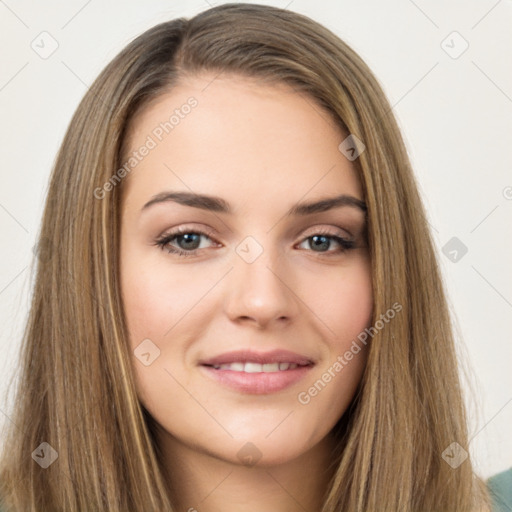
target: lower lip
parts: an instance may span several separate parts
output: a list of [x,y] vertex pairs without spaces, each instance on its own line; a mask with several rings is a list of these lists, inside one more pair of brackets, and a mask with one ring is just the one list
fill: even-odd
[[213,367],[202,365],[201,368],[205,371],[207,375],[223,385],[230,388],[244,393],[253,394],[268,394],[280,391],[291,386],[304,378],[307,373],[313,368],[313,365],[305,366],[301,366],[294,369],[276,372],[265,372],[249,373],[237,371],[214,369]]

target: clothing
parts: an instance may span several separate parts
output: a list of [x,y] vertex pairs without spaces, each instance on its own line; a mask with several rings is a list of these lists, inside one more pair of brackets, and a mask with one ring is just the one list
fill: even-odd
[[487,480],[487,484],[493,503],[492,512],[512,512],[512,468],[493,476]]

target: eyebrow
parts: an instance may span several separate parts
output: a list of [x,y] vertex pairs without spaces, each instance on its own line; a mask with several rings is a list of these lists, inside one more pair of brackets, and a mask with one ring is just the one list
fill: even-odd
[[[233,212],[229,203],[223,199],[219,197],[182,191],[184,192],[166,192],[160,193],[154,196],[143,206],[142,212],[152,205],[169,202],[174,202],[182,205],[214,212],[232,214]],[[336,208],[347,206],[357,208],[364,212],[368,211],[365,203],[359,199],[350,195],[343,194],[329,198],[325,198],[312,202],[300,202],[293,206],[286,214],[289,216],[304,216],[327,211]]]

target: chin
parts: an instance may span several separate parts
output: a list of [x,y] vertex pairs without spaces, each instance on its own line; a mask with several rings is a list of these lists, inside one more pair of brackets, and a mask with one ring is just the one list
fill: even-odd
[[[282,435],[272,434],[267,438],[268,433],[267,431],[258,435],[254,434],[243,438],[239,437],[230,441],[223,446],[217,445],[214,456],[224,459],[228,462],[242,466],[271,467],[285,464],[294,460],[308,452],[317,443],[308,443],[305,439],[306,435],[299,435],[300,442],[287,434],[286,432]],[[300,434],[300,428],[295,431]]]

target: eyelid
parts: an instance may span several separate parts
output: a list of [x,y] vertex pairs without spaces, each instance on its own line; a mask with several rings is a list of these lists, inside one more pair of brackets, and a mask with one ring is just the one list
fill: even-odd
[[345,239],[350,240],[354,240],[355,238],[349,230],[335,226],[329,226],[321,225],[319,226],[313,226],[307,229],[301,233],[302,239],[307,238],[316,234],[322,234],[332,236],[338,236]]
[[[305,230],[302,228],[296,232],[293,236],[294,239],[301,235],[300,243],[305,239],[315,235],[322,234],[332,236],[337,236],[349,240],[354,240],[355,238],[351,232],[338,226],[314,225],[307,228]],[[180,234],[195,232],[202,235],[205,235],[213,241],[219,243],[216,239],[216,234],[214,230],[204,225],[198,226],[184,224],[164,231],[159,236],[155,237],[160,240],[169,236],[176,236]]]
[[205,235],[213,239],[216,237],[214,230],[205,226],[201,226],[199,227],[191,225],[181,225],[176,227],[170,228],[164,231],[158,236],[155,238],[160,239],[170,236],[175,236],[180,234],[191,233],[196,233]]

